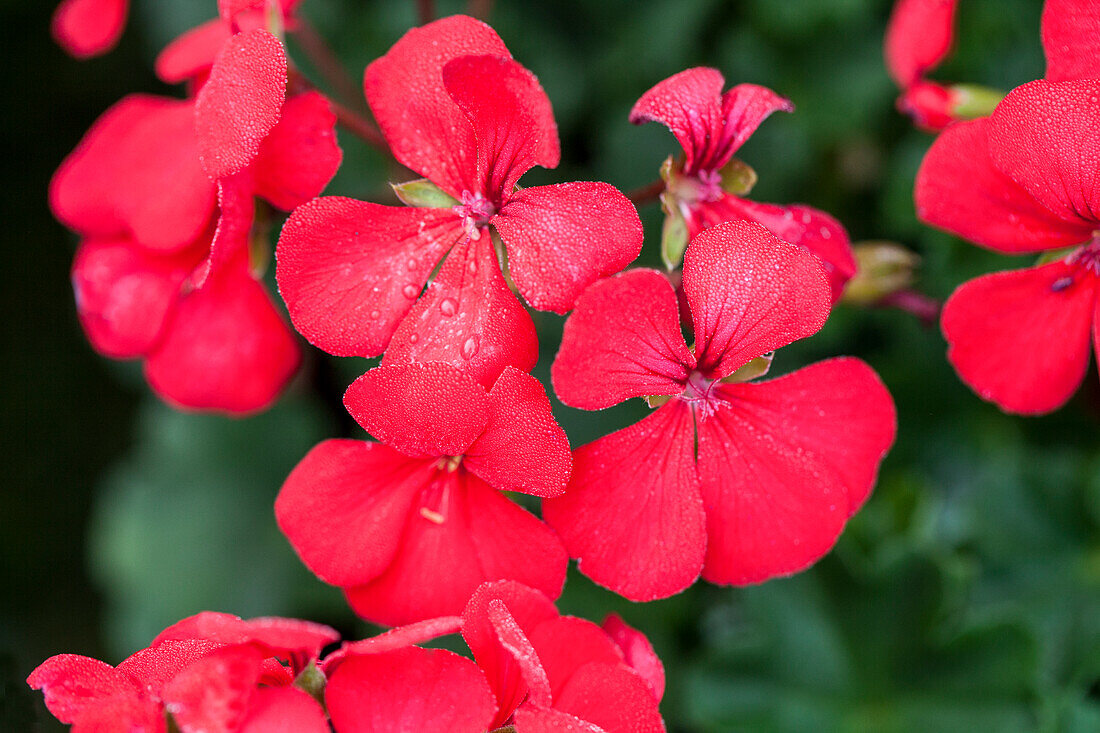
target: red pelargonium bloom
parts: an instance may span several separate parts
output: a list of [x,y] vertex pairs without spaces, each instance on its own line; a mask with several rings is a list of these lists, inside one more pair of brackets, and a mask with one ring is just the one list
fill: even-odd
[[[670,216],[681,217],[686,224],[687,236],[683,244],[705,229],[721,222],[739,220],[759,222],[780,238],[808,249],[820,259],[828,273],[835,301],[857,268],[846,230],[831,215],[805,205],[782,206],[751,201],[728,192],[724,186],[740,184],[724,179],[725,169],[735,153],[769,115],[776,111],[794,111],[791,102],[766,88],[751,84],[740,84],[723,93],[724,77],[717,69],[692,67],[659,83],[642,96],[631,111],[630,120],[635,125],[655,120],[669,128],[682,146],[685,157],[681,170],[666,171],[666,192],[661,196]],[[679,252],[673,253],[677,261],[683,250],[681,244]],[[745,193],[750,184],[738,188]]]
[[[943,130],[950,122],[987,114],[1002,94],[970,85],[944,85],[927,79],[926,74],[940,64],[951,49],[954,31],[953,26],[957,0],[898,0],[888,24],[885,42],[885,56],[888,72],[902,90],[897,107],[912,117],[918,126],[933,131]],[[1047,63],[1046,80],[1057,81],[1096,77],[1100,47],[1100,13],[1092,0],[1047,0],[1043,8],[1041,38]]]
[[945,304],[941,325],[949,345],[948,357],[963,380],[984,398],[1013,413],[1038,414],[1058,409],[1075,392],[1088,367],[1090,338],[1100,333],[1097,296],[1100,271],[1100,181],[1096,176],[1100,150],[1100,79],[1061,82],[1035,81],[1013,90],[990,117],[954,125],[939,136],[925,157],[917,177],[915,195],[918,216],[924,221],[996,251],[1014,255],[1073,248],[1047,257],[1047,263],[1023,270],[990,274],[962,284]]
[[57,218],[82,236],[71,274],[81,323],[96,350],[112,358],[144,358],[147,378],[156,392],[170,402],[184,407],[242,413],[268,406],[295,372],[300,356],[295,338],[250,267],[248,245],[252,231],[253,193],[286,210],[318,194],[337,168],[341,155],[334,138],[334,116],[322,96],[310,92],[287,101],[280,122],[266,138],[248,169],[215,185],[200,166],[193,102],[141,95],[128,96],[103,115],[59,169],[51,184],[50,203]]
[[[538,357],[533,321],[507,287],[494,241],[498,233],[505,246],[510,276],[520,294],[532,307],[564,314],[587,284],[623,268],[640,252],[642,225],[631,203],[610,184],[581,182],[518,189],[515,182],[534,165],[553,168],[559,163],[559,142],[550,103],[534,75],[514,60],[493,29],[471,18],[457,15],[411,30],[366,70],[364,92],[397,161],[431,180],[414,186],[432,193],[428,208],[397,208],[336,197],[319,199],[297,210],[285,226],[277,248],[277,280],[295,326],[310,342],[335,355],[385,356],[384,364],[440,360],[458,365],[488,388],[507,365],[529,371]],[[426,281],[442,260],[439,272],[423,294]]]
[[[408,730],[444,730],[459,733],[484,733],[510,724],[519,733],[602,731],[609,733],[647,733],[665,730],[657,707],[665,685],[662,665],[643,635],[610,616],[603,629],[584,619],[560,615],[550,600],[540,592],[510,580],[483,584],[471,597],[461,617],[441,618],[399,628],[374,638],[348,644],[325,660],[324,668],[329,679],[324,697],[335,729],[341,733],[384,733]],[[412,645],[460,630],[474,655],[474,662],[442,649],[424,649]]]
[[63,0],[52,15],[51,32],[56,42],[72,55],[78,58],[89,58],[103,54],[115,47],[125,27],[129,8],[129,0]]
[[571,462],[567,437],[554,420],[543,387],[532,377],[508,366],[489,392],[455,367],[442,363],[381,366],[360,377],[346,392],[345,405],[356,420],[382,443],[330,439],[316,446],[290,474],[275,503],[277,521],[303,561],[322,580],[344,588],[351,606],[366,619],[389,626],[459,612],[475,588],[485,580],[518,579],[556,598],[564,582],[567,558],[558,536],[542,522],[504,497],[500,491],[516,491],[542,497],[559,496],[568,481]]
[[338,634],[329,627],[295,619],[261,618],[246,621],[228,614],[205,612],[180,622],[162,632],[149,647],[136,653],[115,667],[88,657],[68,653],[51,657],[36,668],[27,679],[29,686],[43,691],[47,708],[61,723],[72,724],[74,733],[133,733],[168,733],[168,719],[180,733],[267,733],[278,730],[324,733],[329,730],[323,709],[311,696],[291,683],[320,652],[322,647],[337,640]]
[[805,569],[833,546],[847,519],[863,504],[873,487],[878,465],[894,440],[896,421],[892,399],[873,370],[858,359],[836,358],[763,383],[745,382],[765,372],[772,350],[817,332],[830,311],[830,285],[816,257],[751,222],[729,222],[704,231],[687,247],[682,280],[696,343],[689,349],[681,332],[676,292],[659,272],[639,268],[599,282],[585,292],[565,326],[561,348],[552,367],[553,386],[562,402],[583,409],[603,409],[631,397],[666,395],[668,400],[645,420],[575,450],[572,478],[564,496],[544,501],[544,515],[589,578],[633,600],[651,600],[680,592],[700,576],[720,584],[750,584]]

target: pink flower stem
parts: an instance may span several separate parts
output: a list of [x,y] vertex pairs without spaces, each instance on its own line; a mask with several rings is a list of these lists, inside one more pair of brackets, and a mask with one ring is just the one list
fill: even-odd
[[627,198],[633,203],[638,206],[657,201],[659,196],[665,189],[665,181],[658,179],[650,184],[637,188],[627,194]]
[[419,25],[423,25],[432,22],[436,18],[434,0],[416,0]]
[[468,4],[468,14],[480,20],[487,22],[491,14],[493,5],[493,0],[470,0]]
[[361,86],[356,83],[322,36],[305,18],[297,18],[297,25],[292,34],[311,63],[342,103],[365,108]]
[[914,290],[902,290],[883,297],[878,303],[881,307],[893,307],[912,314],[918,318],[927,327],[934,326],[938,319],[942,304],[937,300]]

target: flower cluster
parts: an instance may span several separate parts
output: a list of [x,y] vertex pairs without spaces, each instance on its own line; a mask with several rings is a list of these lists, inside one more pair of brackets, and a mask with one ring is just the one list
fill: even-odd
[[[263,408],[274,400],[298,365],[300,349],[260,282],[274,210],[290,211],[275,248],[276,281],[294,327],[312,344],[334,355],[382,358],[347,389],[343,406],[375,441],[332,439],[317,445],[288,476],[275,504],[276,521],[302,560],[320,579],[342,588],[352,609],[366,620],[398,628],[317,659],[333,632],[302,622],[203,614],[175,625],[117,668],[68,654],[49,659],[29,679],[58,718],[80,730],[131,729],[197,731],[261,731],[273,721],[302,730],[372,730],[660,731],[664,671],[645,637],[612,616],[602,628],[556,611],[571,556],[589,578],[634,601],[678,594],[701,576],[714,584],[745,585],[801,571],[826,553],[870,493],[897,426],[893,400],[872,368],[855,358],[834,358],[763,382],[778,349],[819,331],[856,267],[847,232],[832,216],[808,206],[759,203],[746,198],[757,174],[733,155],[768,115],[794,106],[770,89],[745,83],[729,89],[717,69],[691,68],[658,83],[635,103],[630,122],[658,121],[672,130],[684,153],[660,166],[666,272],[628,267],[642,249],[643,231],[634,203],[607,182],[518,185],[530,168],[556,168],[562,155],[551,103],[534,74],[514,59],[492,27],[461,15],[411,29],[365,71],[364,92],[385,150],[421,178],[393,186],[404,207],[320,194],[340,165],[333,106],[294,68],[280,37],[299,26],[291,0],[220,0],[219,17],[176,40],[156,62],[162,80],[187,84],[187,99],[130,96],[104,115],[59,170],[50,193],[55,214],[82,237],[73,271],[78,313],[94,348],[115,358],[142,358],[151,388],[175,405],[238,414]],[[640,422],[572,451],[542,384],[530,374],[539,357],[535,326],[527,307],[569,316],[552,370],[552,386],[563,403],[591,411],[643,397],[654,411]],[[459,630],[474,658],[414,645]],[[510,501],[504,491],[542,499],[542,518]]]

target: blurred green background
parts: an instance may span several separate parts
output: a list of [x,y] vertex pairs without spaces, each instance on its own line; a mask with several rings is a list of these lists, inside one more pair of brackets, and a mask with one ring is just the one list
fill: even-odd
[[[942,337],[902,311],[839,307],[819,336],[780,351],[772,370],[780,374],[832,354],[857,354],[878,369],[898,401],[899,434],[871,500],[850,524],[835,551],[807,573],[742,590],[698,584],[678,597],[639,606],[624,602],[572,573],[559,606],[597,620],[613,609],[651,636],[670,678],[662,709],[672,731],[1100,731],[1100,389],[1094,371],[1070,405],[1052,416],[1028,419],[1005,416],[961,385],[945,361]],[[306,617],[332,624],[351,639],[373,632],[348,612],[339,594],[304,571],[275,526],[271,505],[284,476],[309,447],[325,437],[362,435],[339,406],[342,390],[369,362],[310,353],[303,373],[276,409],[245,421],[172,412],[149,395],[136,366],[97,358],[81,337],[66,277],[76,240],[48,215],[45,191],[50,174],[96,116],[129,91],[175,93],[152,78],[152,59],[167,40],[216,12],[214,0],[137,0],[121,47],[107,57],[81,64],[66,57],[47,37],[51,1],[3,0],[0,29],[7,69],[0,78],[5,172],[0,217],[4,227],[0,376],[6,477],[0,493],[0,730],[57,729],[22,681],[35,664],[55,652],[83,653],[117,663],[169,623],[201,609]],[[490,19],[517,58],[538,74],[555,107],[564,149],[560,170],[531,172],[525,183],[581,179],[606,180],[626,190],[651,182],[676,142],[662,127],[628,125],[629,106],[652,84],[690,65],[718,66],[729,81],[766,84],[795,101],[797,112],[770,118],[739,154],[761,175],[754,199],[814,204],[838,216],[856,239],[893,239],[924,257],[918,288],[939,299],[976,273],[1021,265],[924,227],[914,217],[910,189],[929,138],[893,111],[894,90],[880,60],[889,0],[616,0],[537,3],[497,0]],[[937,77],[1007,88],[1043,75],[1038,0],[966,0],[960,9],[958,49]],[[303,9],[356,77],[416,20],[413,1],[307,0]],[[344,133],[345,166],[327,191],[384,201],[389,170],[385,159]],[[646,410],[640,403],[587,414],[554,404],[574,446],[634,421]],[[537,315],[544,350],[537,374],[546,379],[562,319]],[[651,204],[640,211],[648,228],[643,263],[656,264],[659,211]],[[462,11],[466,3],[439,1],[440,14]]]

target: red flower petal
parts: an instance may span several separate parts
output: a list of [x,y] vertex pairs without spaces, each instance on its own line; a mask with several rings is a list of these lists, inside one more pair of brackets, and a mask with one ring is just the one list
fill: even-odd
[[118,665],[118,669],[140,684],[145,691],[155,697],[159,697],[163,687],[185,668],[226,645],[215,641],[190,639],[191,640],[167,640],[145,649],[137,651]]
[[534,629],[539,625],[558,617],[558,611],[545,595],[516,581],[501,581],[483,584],[471,596],[463,612],[462,635],[489,683],[498,704],[497,714],[489,730],[502,726],[527,694],[527,688],[515,659],[499,642],[495,629],[489,617],[489,605],[495,601],[501,601],[521,629]]
[[703,508],[695,466],[692,414],[678,399],[662,407],[642,421],[575,450],[573,474],[565,496],[544,501],[543,516],[559,533],[570,555],[578,559],[578,569],[594,581],[633,601],[646,601],[669,596],[685,589],[697,578],[702,566],[706,543]]
[[601,627],[611,637],[621,650],[627,664],[649,684],[658,703],[662,698],[665,688],[665,674],[663,665],[646,636],[640,631],[629,626],[617,614],[609,614]]
[[820,210],[800,204],[785,206],[755,202],[727,194],[716,201],[698,203],[694,209],[689,234],[693,237],[704,229],[725,221],[738,220],[754,221],[763,225],[780,239],[805,248],[818,258],[825,270],[831,286],[833,303],[839,299],[848,280],[855,274],[857,267],[846,230],[835,218]]
[[1100,77],[1100,15],[1094,2],[1090,0],[1046,0],[1043,7],[1042,24],[1042,40],[1047,63],[1045,78],[1049,81],[1059,81]]
[[511,615],[506,606],[499,598],[488,601],[487,616],[494,630],[497,641],[514,659],[527,690],[525,701],[539,708],[549,708],[552,701],[550,684],[537,653],[521,627]]
[[398,550],[408,515],[419,494],[431,484],[435,471],[434,463],[406,457],[383,445],[350,440],[328,440],[314,447],[289,475],[275,502],[275,513],[279,526],[305,565],[323,581],[344,587],[368,582],[378,576],[389,566]]
[[728,222],[709,229],[693,239],[686,250],[683,269],[683,287],[692,315],[696,339],[695,352],[699,370],[710,378],[724,378],[752,359],[817,332],[828,318],[831,302],[831,288],[819,260],[805,249],[778,239],[759,224],[748,222]]
[[441,494],[437,500],[425,496],[423,509],[430,511],[411,512],[395,560],[386,573],[370,584],[349,589],[346,596],[354,609],[364,618],[387,625],[398,625],[432,617],[457,614],[477,587],[487,581],[505,578],[518,580],[556,598],[562,590],[568,558],[557,536],[550,528],[477,478],[462,470],[441,473]]
[[382,364],[438,361],[455,365],[489,389],[507,366],[526,372],[533,368],[538,359],[538,343],[532,319],[504,282],[491,237],[484,234],[477,240],[465,240],[453,249],[424,294],[395,332]]
[[170,640],[204,639],[225,644],[253,643],[262,645],[271,656],[287,657],[287,653],[304,655],[311,658],[317,657],[324,646],[338,640],[339,634],[328,626],[298,619],[275,617],[262,617],[246,620],[232,614],[204,611],[173,624],[157,635],[151,646]]
[[680,330],[679,306],[672,286],[662,274],[652,270],[634,269],[597,282],[585,291],[565,324],[560,348],[551,370],[553,387],[560,400],[571,406],[589,410],[609,407],[631,397],[678,394],[682,391],[689,372],[696,364]]
[[248,11],[253,10],[263,9],[269,0],[218,0],[218,8],[220,16],[226,21],[232,22],[238,14]]
[[261,144],[258,155],[252,165],[256,188],[255,192],[280,210],[290,211],[319,195],[335,174],[342,160],[342,153],[337,143],[335,132],[336,118],[327,99],[318,92],[307,92],[290,98],[284,104],[279,122]]
[[128,0],[64,0],[56,9],[52,17],[51,31],[55,41],[76,58],[88,58],[105,53],[113,48],[119,40],[124,29],[128,12]]
[[893,442],[897,422],[891,397],[874,372],[862,362],[848,358],[825,361],[767,382],[723,385],[718,393],[726,403],[711,417],[698,423],[699,476],[707,514],[708,542],[704,579],[721,584],[748,584],[799,571],[813,563],[833,546],[847,518],[862,504],[873,486],[878,464]]
[[264,139],[279,120],[286,92],[287,76],[287,59],[281,42],[263,28],[234,35],[223,47],[214,63],[209,79],[197,96],[195,109],[200,161],[208,174],[215,179],[236,174],[249,165],[256,156]]
[[691,175],[704,170],[715,170],[721,168],[769,115],[776,111],[794,111],[791,103],[765,87],[749,84],[736,85],[723,95],[724,78],[718,69],[699,67],[683,71],[658,83],[640,98],[630,113],[630,120],[634,125],[656,120],[671,130],[685,152],[684,174]]
[[1053,411],[1066,402],[1080,384],[1088,367],[1090,329],[1097,290],[1097,278],[1081,268],[1055,262],[1039,267],[990,274],[962,284],[946,302],[942,316],[942,328],[949,345],[947,356],[963,380],[985,400],[991,401],[1010,413],[1037,414]]
[[534,74],[506,55],[461,56],[446,63],[442,71],[444,88],[470,121],[477,150],[478,187],[470,192],[481,192],[493,201],[508,196],[521,176],[536,165],[553,169],[560,161],[560,149],[556,126],[550,102]]
[[92,240],[83,242],[77,252],[72,269],[72,281],[78,314],[83,328],[94,348],[102,354],[115,358],[131,358],[141,356],[154,347],[179,293],[181,285],[195,265],[195,256],[159,257],[151,256],[128,240]]
[[192,273],[191,284],[196,288],[202,288],[212,272],[234,267],[234,263],[247,259],[255,215],[255,206],[251,173],[247,171],[240,174],[217,181],[219,212],[217,226],[210,246],[209,257]]
[[410,311],[436,264],[462,235],[462,223],[451,210],[390,207],[339,197],[325,197],[297,208],[284,225],[276,250],[278,285],[295,327],[313,344],[337,356],[378,356],[385,350],[400,321]]
[[69,733],[132,733],[137,730],[143,733],[166,733],[167,729],[164,712],[159,704],[147,698],[134,695],[118,695],[107,699],[80,714]]
[[919,81],[905,88],[898,98],[896,104],[898,110],[911,118],[917,127],[929,132],[940,132],[957,119],[954,110],[960,103],[960,92],[950,87],[935,82]]
[[194,123],[194,108],[191,102],[133,94],[119,102],[98,119],[75,150],[64,161],[51,182],[49,204],[61,223],[87,236],[113,237],[127,234],[144,247],[160,251],[178,250],[194,242],[207,228],[215,205],[215,188],[198,163]]
[[300,360],[298,344],[264,288],[245,271],[243,264],[211,278],[202,289],[194,291],[182,299],[160,345],[145,362],[146,377],[154,391],[170,402],[186,408],[216,410],[237,415],[263,409],[272,403],[296,371]]
[[1100,177],[1097,173],[1100,162],[1100,78],[1056,83],[1038,80],[1016,88],[997,106],[989,122],[989,152],[995,165],[1031,194],[1037,201],[1065,221],[1095,228],[1100,218]]
[[939,65],[949,52],[953,42],[954,18],[957,0],[898,0],[889,19],[884,43],[886,66],[891,76],[899,87],[906,88],[918,81],[928,71]]
[[451,16],[408,31],[384,56],[371,63],[366,69],[364,87],[371,109],[397,160],[407,167],[430,179],[458,199],[463,191],[477,192],[477,154],[472,126],[444,88],[442,70],[448,61],[465,55],[484,55],[511,56],[502,41],[488,25],[467,16]]
[[264,657],[261,651],[249,645],[236,645],[223,648],[195,662],[183,670],[164,686],[162,695],[166,708],[181,729],[187,731],[226,731],[237,730],[245,716],[260,673]]
[[[647,683],[625,665],[594,662],[579,668],[554,702],[554,709],[574,716],[582,721],[588,722],[609,733],[662,733],[665,729],[656,701]],[[583,727],[566,728],[556,720],[548,724],[525,704],[516,713],[517,733],[565,732],[570,730],[585,731]]]
[[446,616],[427,620],[395,628],[373,637],[345,644],[339,649],[326,657],[322,663],[322,670],[327,677],[347,658],[357,655],[379,653],[399,649],[433,640],[441,636],[457,633],[461,630],[462,619],[457,616]]
[[489,420],[490,401],[484,389],[458,369],[447,364],[434,362],[384,366],[370,370],[349,386],[343,402],[357,422],[380,441],[407,455],[436,457],[461,455],[484,430]]
[[523,189],[510,197],[500,212],[491,220],[507,246],[510,271],[520,293],[534,308],[565,314],[587,286],[599,279],[620,271],[636,258],[641,249],[643,234],[641,224],[633,204],[614,187],[604,183],[576,182]]
[[167,84],[175,84],[190,80],[205,74],[210,70],[219,52],[232,35],[229,25],[221,17],[206,22],[182,34],[165,47],[157,57],[155,66],[157,77]]
[[484,431],[465,452],[464,463],[466,468],[498,490],[517,491],[543,497],[561,495],[568,481],[572,463],[568,440],[565,433],[554,419],[549,401],[540,382],[528,374],[507,366],[489,394],[489,421]]
[[126,674],[101,661],[80,655],[63,654],[50,657],[32,671],[26,682],[32,688],[43,692],[47,709],[62,723],[71,724],[84,712],[101,704],[112,697],[122,695],[137,698],[139,689]]
[[[563,616],[540,623],[529,631],[527,635],[548,680],[554,701],[559,697],[563,688],[579,668],[590,662],[602,662],[612,664],[623,664],[622,652],[608,634],[595,624],[585,619],[569,616]],[[528,702],[533,702],[529,695]]]
[[446,731],[456,733],[484,733],[495,709],[488,685],[475,663],[450,651],[410,647],[381,653],[349,657],[334,673],[326,685],[325,700],[334,726],[341,733],[403,733],[407,731]]
[[989,154],[989,120],[985,118],[952,125],[937,138],[925,156],[917,175],[914,194],[918,218],[981,245],[1006,253],[1031,252],[1079,243],[1089,238],[1092,228],[1075,221],[1065,221],[1037,202],[1034,197],[994,166]]
[[261,687],[255,691],[250,708],[240,725],[239,733],[329,733],[330,729],[324,711],[319,703],[306,692],[291,686]]
[[517,733],[608,733],[597,725],[579,719],[567,713],[552,709],[540,709],[530,706],[526,706],[516,712],[514,723]]

